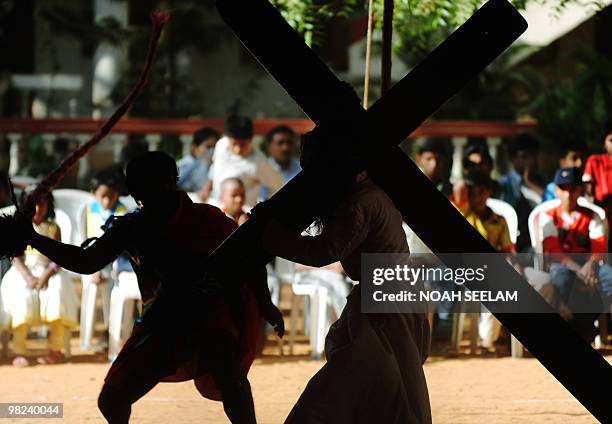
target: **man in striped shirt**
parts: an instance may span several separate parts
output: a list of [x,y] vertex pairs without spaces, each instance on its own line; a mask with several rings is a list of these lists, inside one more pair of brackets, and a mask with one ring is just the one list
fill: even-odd
[[579,333],[589,341],[595,336],[593,323],[603,305],[607,305],[606,298],[612,294],[612,268],[604,263],[607,244],[607,229],[605,221],[592,210],[578,205],[578,198],[583,192],[582,174],[580,168],[563,168],[558,170],[555,176],[556,194],[561,201],[559,206],[543,213],[540,217],[540,225],[543,235],[543,250],[550,265],[550,276],[561,298],[574,313],[571,323]]

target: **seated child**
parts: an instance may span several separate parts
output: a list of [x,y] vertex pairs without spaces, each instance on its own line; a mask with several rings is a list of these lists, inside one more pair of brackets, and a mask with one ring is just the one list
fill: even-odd
[[[12,262],[12,266],[3,278],[0,290],[3,301],[3,312],[6,326],[13,334],[12,350],[15,355],[13,365],[19,367],[31,365],[27,356],[26,340],[29,326],[47,325],[51,331],[48,343],[49,352],[47,356],[38,358],[37,362],[41,364],[53,364],[62,362],[66,359],[63,350],[65,333],[77,325],[77,315],[78,301],[73,285],[65,272],[38,251],[28,247],[23,256],[14,258]],[[60,240],[60,229],[54,221],[55,215],[53,197],[50,193],[46,198],[37,205],[32,221],[37,232],[53,239]]]
[[569,322],[585,339],[592,340],[594,333],[594,321],[598,315],[595,311],[596,305],[600,300],[597,288],[609,296],[612,292],[612,268],[605,264],[599,265],[606,250],[606,231],[604,221],[592,210],[578,205],[578,197],[583,194],[582,174],[580,168],[561,168],[555,174],[556,194],[561,201],[559,206],[540,215],[540,225],[542,230],[543,250],[550,265],[549,269],[552,282],[563,301],[572,311],[589,312],[587,313],[575,313]]
[[[86,208],[86,239],[100,237],[103,233],[102,227],[111,216],[123,216],[129,211],[119,200],[120,192],[123,185],[123,179],[116,167],[110,167],[95,174],[91,182],[91,191],[95,198]],[[87,301],[89,284],[102,285],[103,313],[105,328],[108,328],[108,315],[110,304],[110,296],[111,286],[105,284],[110,280],[112,267],[108,266],[103,269],[92,274],[82,276],[83,288],[83,302]],[[81,333],[82,339],[86,333],[83,326],[95,319],[93,315],[85,316],[86,308],[81,308]],[[128,260],[121,257],[117,260],[120,267],[119,271],[132,271]],[[82,340],[82,348],[89,349],[90,340]],[[106,342],[102,341],[99,347],[105,347]],[[106,339],[107,335],[105,331],[103,338]]]
[[[463,178],[455,182],[453,186],[453,191],[449,199],[460,209],[464,207],[468,201],[467,186],[465,180],[476,174],[483,174],[490,177],[493,170],[494,164],[493,159],[486,144],[468,144],[464,150],[462,161],[463,167]],[[491,180],[491,197],[498,198],[501,193],[501,186],[497,181]]]
[[248,218],[248,214],[244,211],[245,197],[245,187],[240,178],[229,178],[222,181],[220,197],[222,211],[229,217],[233,219],[239,225],[243,224]]
[[[511,253],[515,252],[513,243],[511,241],[507,222],[503,217],[496,214],[487,206],[487,201],[490,197],[492,186],[492,182],[490,178],[483,174],[475,174],[466,180],[468,192],[468,203],[463,207],[462,212],[466,219],[498,252]],[[499,337],[501,325],[494,316],[484,308],[480,318],[479,329],[479,335],[482,341],[482,347],[487,350],[492,348]]]

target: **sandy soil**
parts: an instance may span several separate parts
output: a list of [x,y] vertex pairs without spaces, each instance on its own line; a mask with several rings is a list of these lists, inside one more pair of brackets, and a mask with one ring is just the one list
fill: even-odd
[[[435,423],[591,423],[596,422],[584,408],[534,359],[486,358],[465,356],[453,359],[433,357],[425,365]],[[49,422],[84,423],[100,423],[104,422],[96,407],[96,398],[108,366],[103,357],[78,351],[74,339],[75,355],[71,363],[52,366],[35,366],[17,370],[3,361],[0,366],[0,402],[64,402],[64,419],[9,420],[2,418],[1,423]],[[259,423],[282,423],[310,377],[322,366],[323,361],[310,361],[306,355],[279,357],[273,343],[265,349],[266,356],[256,360],[249,376],[253,389]],[[158,386],[133,407],[132,423],[227,423],[220,403],[209,401],[200,397],[191,383],[165,383]]]

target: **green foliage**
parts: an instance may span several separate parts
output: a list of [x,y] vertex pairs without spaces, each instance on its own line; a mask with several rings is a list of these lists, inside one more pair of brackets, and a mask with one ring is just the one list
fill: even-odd
[[[393,20],[394,34],[394,52],[407,66],[413,66],[421,60],[432,50],[468,19],[485,2],[481,0],[394,0],[394,16]],[[602,0],[554,0],[553,5],[554,13],[561,13],[565,7],[571,4],[578,4],[584,7],[599,10],[606,6]],[[509,0],[517,9],[524,10],[529,3],[545,4],[548,0]],[[374,0],[376,21],[379,28],[382,23],[383,0]]]
[[341,2],[324,2],[320,0],[270,0],[273,5],[278,9],[284,18],[304,39],[309,46],[320,44],[322,40],[324,26],[334,17],[345,17],[349,15],[361,1],[357,0],[345,0]]
[[[394,16],[393,23],[395,35],[394,40],[394,49],[399,58],[408,65],[413,65],[417,63],[447,37],[453,31],[470,17],[480,5],[481,1],[474,0],[394,0]],[[375,0],[375,17],[382,17],[383,0]],[[382,25],[382,19],[377,19],[378,26]]]
[[601,130],[605,121],[612,115],[612,61],[592,51],[582,51],[576,54],[579,72],[576,77],[563,80],[537,96],[529,108],[531,115],[538,120],[538,131],[545,145],[555,146],[560,144],[582,142],[586,143],[591,150],[601,150]]
[[511,59],[525,47],[519,46],[513,46],[473,79],[435,114],[435,118],[440,119],[508,120],[515,120],[518,114],[526,111],[533,99],[541,92],[543,83],[539,73],[531,67],[527,66],[514,67]]

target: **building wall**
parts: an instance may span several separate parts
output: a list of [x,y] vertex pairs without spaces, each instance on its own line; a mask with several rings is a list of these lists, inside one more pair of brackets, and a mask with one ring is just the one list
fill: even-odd
[[[303,113],[291,98],[282,88],[264,69],[259,63],[255,61],[238,40],[232,36],[214,51],[204,56],[193,56],[190,68],[190,73],[193,79],[198,84],[203,95],[202,100],[202,117],[213,118],[222,118],[231,110],[253,117],[296,118],[304,117]],[[295,73],[300,73],[298,68]],[[278,54],[283,55],[284,51]]]
[[[75,37],[56,33],[48,21],[41,17],[35,16],[34,38],[35,60],[34,72],[46,74],[53,73],[78,75],[82,77],[82,88],[76,91],[54,90],[38,90],[35,95],[47,106],[47,117],[91,116],[91,92],[92,70],[92,58],[84,52],[81,40]],[[37,0],[36,4],[48,7],[55,5],[64,7],[69,6],[74,13],[85,18],[92,19],[92,4],[88,1],[72,1],[68,2],[60,0]]]

